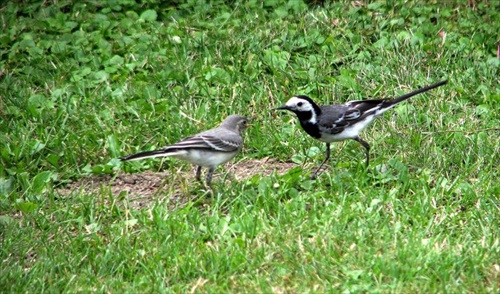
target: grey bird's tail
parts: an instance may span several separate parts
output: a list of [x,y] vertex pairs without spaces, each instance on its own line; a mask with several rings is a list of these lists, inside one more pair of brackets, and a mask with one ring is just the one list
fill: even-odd
[[121,157],[120,160],[123,161],[129,161],[140,160],[148,158],[153,158],[160,157],[171,156],[175,154],[175,150],[167,149],[160,149],[162,150],[147,151],[129,155]]
[[399,103],[412,97],[421,93],[423,93],[432,89],[436,88],[445,84],[449,81],[448,80],[444,80],[437,83],[424,87],[409,93],[401,96],[390,101],[387,101],[389,105],[388,104],[389,107]]

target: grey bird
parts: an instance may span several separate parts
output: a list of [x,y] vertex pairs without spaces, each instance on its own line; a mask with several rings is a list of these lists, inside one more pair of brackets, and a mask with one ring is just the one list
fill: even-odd
[[236,156],[243,146],[242,132],[247,126],[249,119],[240,115],[230,115],[217,127],[183,139],[175,144],[164,147],[158,150],[141,152],[136,154],[129,155],[119,158],[123,161],[131,161],[149,158],[164,157],[170,156],[182,160],[187,161],[197,166],[196,175],[196,180],[201,181],[201,167],[207,167],[208,171],[205,181],[208,186],[210,186],[214,170],[219,165],[227,162]]
[[438,87],[447,83],[447,80],[445,80],[422,88],[394,99],[360,100],[352,101],[339,105],[333,105],[319,106],[310,98],[304,95],[300,95],[290,98],[284,106],[276,108],[276,110],[287,110],[296,114],[303,129],[311,136],[327,144],[326,157],[316,171],[312,174],[311,178],[314,179],[324,164],[330,157],[330,143],[350,139],[357,140],[366,150],[366,165],[369,166],[369,155],[370,145],[359,137],[360,132],[367,126],[377,117],[401,102],[406,100],[416,95]]

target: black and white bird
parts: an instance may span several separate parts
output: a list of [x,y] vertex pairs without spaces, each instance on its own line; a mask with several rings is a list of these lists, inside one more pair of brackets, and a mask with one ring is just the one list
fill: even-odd
[[136,154],[129,155],[119,158],[123,161],[129,161],[160,157],[166,157],[170,156],[182,160],[187,161],[197,166],[196,175],[196,180],[201,181],[201,167],[208,167],[208,172],[206,176],[206,184],[210,186],[214,170],[219,165],[227,162],[237,155],[238,152],[242,149],[243,145],[242,131],[246,128],[249,121],[246,117],[239,115],[230,115],[217,127],[186,138],[172,145],[170,145],[158,150],[141,152]]
[[397,104],[411,97],[438,87],[447,83],[447,79],[417,90],[394,99],[360,100],[352,101],[339,105],[318,106],[312,99],[304,95],[300,95],[290,98],[284,106],[276,108],[276,110],[287,110],[296,114],[303,129],[311,136],[321,141],[326,143],[326,157],[316,171],[312,174],[311,178],[314,179],[324,164],[330,158],[330,143],[350,139],[357,140],[366,150],[366,165],[369,166],[369,155],[370,145],[359,137],[360,132],[377,117],[393,107]]

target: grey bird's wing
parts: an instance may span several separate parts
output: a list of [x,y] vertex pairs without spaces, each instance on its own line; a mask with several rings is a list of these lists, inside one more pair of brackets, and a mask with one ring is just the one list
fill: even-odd
[[178,152],[193,150],[202,150],[231,153],[239,150],[242,148],[243,142],[241,135],[234,131],[226,128],[217,128],[213,129],[191,136],[187,137],[176,143],[164,147],[158,150],[148,151],[142,152],[121,157],[121,160],[125,161],[168,156]]
[[215,129],[209,130],[193,136],[188,137],[172,145],[170,145],[164,148],[166,150],[191,149],[206,149],[214,151],[227,152],[232,152],[241,149],[243,141],[240,135],[225,129],[217,128]]

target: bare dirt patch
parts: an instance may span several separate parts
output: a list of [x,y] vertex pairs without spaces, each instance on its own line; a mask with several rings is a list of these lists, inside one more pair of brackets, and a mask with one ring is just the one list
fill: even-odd
[[[78,180],[57,191],[62,197],[67,197],[74,193],[82,192],[91,194],[98,193],[104,189],[108,190],[116,197],[120,195],[127,195],[127,201],[129,206],[135,208],[148,207],[154,204],[158,200],[165,198],[171,205],[176,206],[186,203],[192,195],[184,187],[187,181],[189,186],[194,185],[200,189],[206,189],[203,185],[197,182],[194,178],[194,167],[187,173],[177,176],[174,171],[168,171],[156,172],[148,171],[132,174],[121,173],[116,175],[105,175],[85,177]],[[279,162],[272,158],[265,158],[261,159],[249,159],[240,161],[236,163],[229,164],[223,169],[217,169],[213,181],[221,181],[221,173],[230,173],[226,180],[230,182],[230,178],[240,181],[254,176],[258,174],[268,176],[275,172],[280,175],[297,165],[293,163]]]
[[265,176],[268,176],[275,172],[278,174],[283,174],[297,165],[295,163],[285,162],[280,162],[272,158],[267,157],[258,160],[254,159],[243,160],[234,164],[232,164],[228,171],[233,174],[236,179],[239,180],[250,178],[258,174]]

